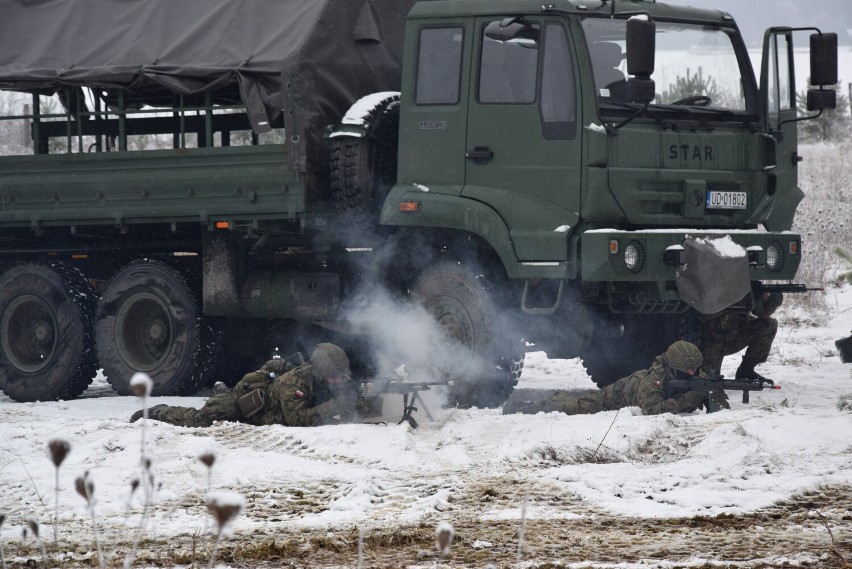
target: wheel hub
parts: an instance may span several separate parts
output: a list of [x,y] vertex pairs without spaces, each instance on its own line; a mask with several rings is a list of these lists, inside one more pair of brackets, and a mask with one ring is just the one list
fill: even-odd
[[168,334],[167,327],[167,323],[160,320],[156,320],[149,325],[147,337],[152,345],[160,345],[167,340]]
[[2,330],[2,342],[3,350],[11,364],[24,372],[36,372],[44,368],[52,359],[56,346],[56,317],[48,304],[36,295],[23,295],[10,302],[3,314],[0,330]]
[[462,303],[452,297],[442,296],[432,300],[425,307],[439,325],[444,336],[437,347],[440,353],[437,366],[441,373],[452,379],[462,377],[473,364],[475,358],[476,340],[473,323],[470,315]]
[[173,323],[170,311],[162,299],[150,293],[144,292],[131,296],[121,307],[116,316],[116,344],[119,355],[130,368],[142,371],[151,371],[158,367],[168,356],[172,347]]

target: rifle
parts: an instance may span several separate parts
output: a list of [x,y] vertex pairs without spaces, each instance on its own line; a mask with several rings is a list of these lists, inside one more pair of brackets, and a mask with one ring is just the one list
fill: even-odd
[[781,293],[803,293],[811,291],[818,291],[823,292],[826,290],[822,287],[808,287],[804,284],[788,283],[790,284],[767,284],[760,282],[758,282],[753,284],[755,293],[772,293],[776,292]]
[[[396,379],[384,378],[376,378],[369,380],[362,380],[358,382],[360,387],[359,394],[359,399],[370,401],[376,401],[382,394],[401,394],[403,398],[403,411],[402,418],[397,424],[407,421],[412,428],[417,428],[418,424],[411,414],[419,409],[415,404],[419,401],[422,408],[430,421],[434,419],[419,394],[423,391],[428,391],[433,386],[446,386],[452,382],[407,382]],[[370,402],[370,413],[375,412],[374,406]],[[379,406],[379,416],[381,407]]]
[[766,378],[758,379],[726,379],[719,373],[713,373],[703,377],[697,377],[689,379],[667,379],[664,383],[665,398],[669,398],[680,393],[694,390],[705,391],[708,395],[704,403],[708,414],[722,409],[710,396],[714,391],[738,390],[742,391],[742,403],[749,403],[749,395],[751,391],[761,391],[765,389],[781,390],[781,386]]

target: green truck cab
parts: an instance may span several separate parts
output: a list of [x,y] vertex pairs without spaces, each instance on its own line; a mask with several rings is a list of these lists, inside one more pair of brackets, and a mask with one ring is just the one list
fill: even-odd
[[[529,0],[319,1],[290,13],[268,0],[241,11],[238,0],[186,1],[231,20],[218,37],[198,24],[187,4],[139,3],[149,22],[167,17],[174,25],[142,31],[125,21],[116,0],[98,0],[51,40],[16,37],[34,15],[31,7],[15,5],[1,31],[0,88],[32,94],[32,113],[2,118],[29,122],[35,155],[0,156],[0,388],[18,401],[79,396],[100,366],[117,392],[129,395],[131,374],[141,370],[153,377],[155,394],[189,393],[216,380],[235,380],[275,344],[308,349],[310,337],[342,342],[363,373],[381,372],[369,332],[352,326],[345,308],[366,291],[386,291],[432,316],[448,342],[429,355],[429,379],[447,380],[454,402],[479,405],[501,404],[517,383],[526,350],[545,350],[549,357],[580,357],[596,384],[605,385],[646,364],[673,339],[694,335],[696,316],[747,301],[757,285],[794,279],[803,252],[801,236],[790,231],[799,200],[793,46],[794,28],[772,28],[766,32],[761,77],[756,78],[734,19],[725,13],[638,0],[563,0],[543,5]],[[813,30],[810,111],[832,108],[836,80],[836,35]],[[116,50],[103,62],[96,46],[78,45],[86,27],[136,30]],[[133,137],[155,135],[168,142],[153,150],[133,146]],[[56,93],[64,111],[43,113],[45,98]],[[176,43],[168,31],[184,29]]]
[[[382,211],[382,223],[403,227],[434,226],[475,235],[489,244],[509,280],[524,285],[514,297],[531,329],[543,331],[526,337],[555,355],[582,358],[599,385],[635,369],[688,329],[693,309],[715,312],[745,296],[751,282],[793,280],[801,258],[801,236],[790,232],[795,209],[803,195],[796,181],[797,152],[791,28],[768,30],[761,78],[758,83],[734,20],[726,13],[642,1],[576,2],[541,5],[533,2],[421,3],[408,15],[406,62],[417,62],[404,68],[400,118],[399,173]],[[684,242],[728,237],[739,250],[748,269],[727,281],[705,275],[691,277],[729,290],[707,305],[702,298],[686,297],[677,281],[688,272]],[[813,75],[829,86],[837,82],[833,34],[815,34]],[[820,87],[809,94],[813,111],[832,105],[832,93]],[[708,259],[704,269],[728,271]]]

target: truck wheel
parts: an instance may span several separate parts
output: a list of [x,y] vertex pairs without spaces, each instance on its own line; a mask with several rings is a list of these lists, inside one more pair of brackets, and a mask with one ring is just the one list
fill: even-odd
[[442,330],[446,342],[433,347],[438,379],[447,379],[453,382],[449,391],[452,405],[490,407],[502,404],[512,392],[520,376],[524,353],[519,336],[516,342],[499,322],[497,307],[482,278],[477,278],[477,274],[458,264],[446,263],[425,270],[413,287],[412,296],[435,320]]
[[46,265],[29,263],[16,266],[5,272],[0,279],[0,388],[10,397],[18,401],[69,399],[75,398],[86,389],[96,374],[97,362],[94,346],[93,320],[95,295],[91,285],[77,269],[60,262],[54,262]]
[[332,139],[330,181],[332,196],[343,219],[354,228],[368,229],[376,226],[384,198],[395,181],[397,165],[397,148],[399,117],[399,95],[393,95],[381,101],[368,114],[364,122],[368,136],[363,138],[339,137]]
[[140,260],[127,265],[116,274],[105,289],[98,305],[95,328],[100,362],[108,381],[120,395],[131,395],[130,381],[134,373],[139,371],[147,373],[153,382],[152,396],[193,393],[200,386],[201,380],[197,363],[202,341],[196,300],[185,281],[176,270],[163,263],[152,260]]

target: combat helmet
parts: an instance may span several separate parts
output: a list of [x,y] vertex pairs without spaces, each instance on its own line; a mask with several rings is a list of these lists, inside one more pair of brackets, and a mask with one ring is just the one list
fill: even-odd
[[349,361],[345,352],[339,347],[331,343],[319,343],[311,355],[310,360],[314,377],[319,378],[342,377],[349,379]]
[[663,355],[663,360],[666,365],[675,370],[685,372],[688,370],[694,370],[698,369],[704,359],[698,347],[691,343],[686,341],[681,340],[672,343]]

